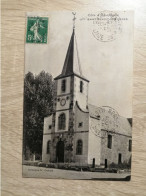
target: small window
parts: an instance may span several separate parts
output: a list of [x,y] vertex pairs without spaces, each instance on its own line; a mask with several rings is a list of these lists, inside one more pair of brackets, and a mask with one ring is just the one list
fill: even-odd
[[108,135],[108,140],[107,147],[111,149],[112,147],[112,136],[110,135]]
[[118,164],[122,163],[122,155],[123,154],[119,153],[118,162]]
[[80,122],[78,125],[78,127],[82,127],[83,126],[83,122]]
[[74,108],[73,107],[73,101],[71,101],[70,104],[70,109]]
[[82,94],[83,90],[83,83],[84,82],[80,81],[80,91]]
[[50,154],[50,141],[48,141],[47,144],[47,154]]
[[50,125],[49,124],[48,129],[51,129],[52,127],[52,125]]
[[107,168],[107,159],[105,159],[105,168]]
[[62,80],[61,88],[62,92],[65,92],[66,90],[66,80]]
[[132,140],[129,140],[129,148],[128,149],[130,153],[132,150]]
[[82,140],[79,140],[77,141],[76,152],[77,155],[82,155],[82,152],[83,144]]
[[100,120],[100,115],[97,115],[97,120]]

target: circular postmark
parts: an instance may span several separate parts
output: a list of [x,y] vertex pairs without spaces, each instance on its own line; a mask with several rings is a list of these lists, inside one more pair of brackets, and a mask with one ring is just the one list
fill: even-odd
[[92,32],[93,36],[98,40],[103,42],[107,42],[115,40],[122,31],[122,22],[119,16],[119,14],[112,11],[103,11],[98,14],[96,20],[94,22],[94,28]]

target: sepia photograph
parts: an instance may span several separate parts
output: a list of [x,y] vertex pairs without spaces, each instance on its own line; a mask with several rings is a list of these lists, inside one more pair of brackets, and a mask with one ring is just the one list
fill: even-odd
[[95,180],[129,181],[131,177],[132,149],[132,101],[133,69],[133,11],[89,11],[79,12],[57,11],[55,12],[35,13],[31,12],[26,15],[25,56],[24,93],[23,116],[23,150],[22,162],[23,166],[22,171],[23,177],[35,178]]

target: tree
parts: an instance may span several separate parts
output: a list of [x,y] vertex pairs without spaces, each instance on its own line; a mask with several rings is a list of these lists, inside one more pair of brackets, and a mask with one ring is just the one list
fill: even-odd
[[24,82],[24,117],[23,124],[24,122],[23,128],[24,126],[23,133],[23,151],[25,156],[26,150],[27,147],[32,153],[37,153],[41,154],[42,150],[43,129],[44,116],[49,115],[53,112],[53,100],[55,96],[55,84],[51,75],[42,71],[41,73],[35,76],[30,72],[29,72],[25,75]]

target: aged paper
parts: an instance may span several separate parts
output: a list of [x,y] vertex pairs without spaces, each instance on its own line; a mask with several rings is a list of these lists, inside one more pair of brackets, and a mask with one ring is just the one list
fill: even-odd
[[61,12],[39,13],[28,13],[26,20],[25,68],[24,89],[24,118],[23,141],[23,177],[29,177],[79,179],[130,180],[132,141],[132,83],[133,61],[133,12],[127,11],[101,11],[97,12]]

